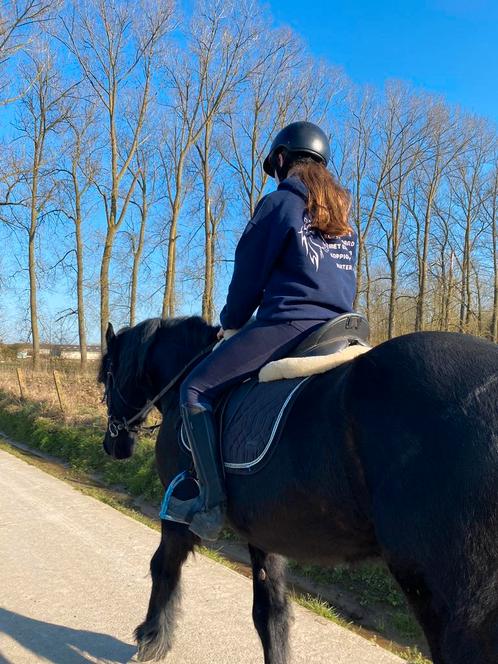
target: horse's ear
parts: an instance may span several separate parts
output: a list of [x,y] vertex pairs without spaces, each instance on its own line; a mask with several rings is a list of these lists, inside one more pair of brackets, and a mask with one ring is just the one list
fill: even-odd
[[108,324],[105,337],[106,341],[106,346],[109,347],[116,336],[111,322],[109,320]]

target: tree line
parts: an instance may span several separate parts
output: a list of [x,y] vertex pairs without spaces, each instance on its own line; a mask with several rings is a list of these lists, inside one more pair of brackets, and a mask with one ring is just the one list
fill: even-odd
[[63,284],[65,299],[56,319],[68,335],[77,333],[85,366],[89,318],[99,326],[102,348],[110,315],[133,326],[139,314],[173,316],[193,303],[207,320],[213,323],[231,270],[234,242],[269,184],[261,166],[274,133],[288,122],[303,118],[317,123],[331,135],[331,171],[352,192],[351,222],[358,235],[358,290],[355,307],[369,317],[376,341],[413,330],[452,330],[482,335],[498,342],[498,167],[497,132],[492,123],[400,82],[388,82],[383,90],[358,87],[339,68],[314,58],[298,34],[287,28],[276,27],[267,10],[254,0],[198,0],[190,10],[169,0],[95,0],[60,2],[53,0],[9,0],[0,18],[0,227],[4,257],[0,256],[0,320],[2,315],[2,290],[19,293],[20,309],[24,308],[36,366],[40,358],[39,299]]

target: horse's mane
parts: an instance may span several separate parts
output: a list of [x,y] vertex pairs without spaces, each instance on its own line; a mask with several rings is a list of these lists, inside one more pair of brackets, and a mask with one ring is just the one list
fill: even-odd
[[[119,370],[120,380],[124,382],[139,380],[142,375],[146,354],[157,334],[163,331],[168,331],[168,336],[172,344],[192,348],[197,352],[210,343],[214,336],[213,330],[218,329],[211,326],[200,316],[191,316],[162,319],[158,317],[144,320],[132,327],[126,325],[118,331],[114,342],[119,344]],[[99,368],[98,379],[101,383],[105,382],[111,348],[104,354]]]

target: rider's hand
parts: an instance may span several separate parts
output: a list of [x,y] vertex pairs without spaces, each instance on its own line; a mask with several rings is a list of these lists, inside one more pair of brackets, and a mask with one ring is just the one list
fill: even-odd
[[217,333],[217,339],[220,340],[224,337],[224,331],[222,327],[221,327]]

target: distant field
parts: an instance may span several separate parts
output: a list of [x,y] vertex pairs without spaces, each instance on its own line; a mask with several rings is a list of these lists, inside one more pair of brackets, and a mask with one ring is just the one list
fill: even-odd
[[66,415],[70,420],[81,423],[90,418],[93,422],[97,418],[105,419],[105,406],[101,404],[102,386],[98,385],[96,380],[98,366],[97,362],[90,363],[87,373],[81,373],[78,362],[57,360],[42,360],[40,371],[35,372],[31,369],[30,360],[23,360],[15,362],[9,361],[0,362],[0,389],[20,398],[20,390],[16,369],[20,370],[26,389],[26,398],[30,401],[44,404],[55,412],[60,409],[53,373],[55,369],[60,376],[64,403],[66,407]]

